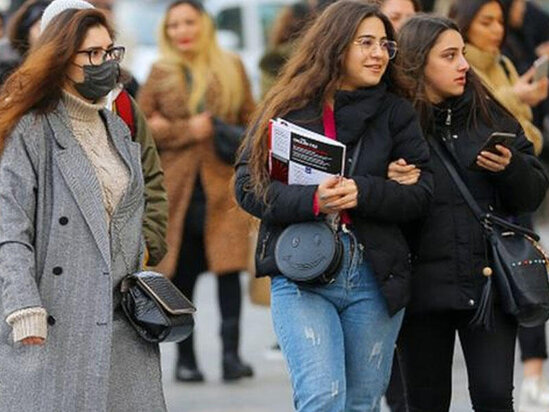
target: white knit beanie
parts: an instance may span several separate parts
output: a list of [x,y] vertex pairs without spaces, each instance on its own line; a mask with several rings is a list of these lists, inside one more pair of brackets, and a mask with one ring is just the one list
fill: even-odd
[[72,9],[77,9],[81,10],[86,9],[92,9],[95,7],[87,2],[83,0],[53,0],[47,7],[44,11],[41,21],[40,29],[42,33],[50,22],[54,18],[61,13],[67,10]]

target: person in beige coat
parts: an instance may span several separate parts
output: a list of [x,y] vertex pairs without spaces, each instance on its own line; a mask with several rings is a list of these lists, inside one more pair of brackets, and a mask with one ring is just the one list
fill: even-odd
[[[218,289],[222,320],[221,331],[223,346],[223,379],[230,380],[252,375],[252,369],[240,360],[238,352],[241,295],[239,272],[247,268],[249,256],[249,218],[237,207],[230,185],[233,173],[232,165],[226,163],[217,155],[214,143],[214,119],[233,125],[245,125],[255,107],[249,83],[242,64],[236,56],[220,49],[216,42],[213,23],[199,2],[192,0],[175,1],[168,9],[162,24],[160,43],[162,58],[154,66],[138,97],[138,101],[144,112],[157,144],[165,176],[165,185],[169,202],[168,253],[156,269],[171,277],[184,294],[191,299],[198,274],[208,270],[218,275]],[[203,375],[197,366],[193,346],[193,338],[179,344],[179,356],[175,378],[180,381],[204,381]]]
[[526,136],[534,145],[536,154],[540,155],[543,145],[543,138],[541,132],[532,122],[533,118],[532,109],[548,96],[548,84],[546,78],[536,82],[532,80],[536,70],[532,69],[520,77],[510,59],[500,53],[505,36],[506,28],[504,20],[503,8],[500,2],[495,0],[484,1],[455,2],[450,11],[450,17],[456,20],[466,40],[466,58],[483,82],[503,106],[517,118],[525,132]]

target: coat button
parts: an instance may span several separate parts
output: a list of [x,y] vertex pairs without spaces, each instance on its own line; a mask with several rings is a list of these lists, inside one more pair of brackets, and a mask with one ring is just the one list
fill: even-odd
[[62,267],[55,266],[57,267],[54,267],[52,271],[54,275],[60,275],[64,272],[63,271]]
[[50,316],[47,317],[47,321],[48,325],[53,326],[55,325],[56,321],[54,317],[50,315]]
[[472,299],[471,298],[468,302],[469,306],[473,306],[475,305],[475,301]]
[[59,218],[59,223],[62,225],[67,225],[69,221],[69,219],[67,217],[63,216]]

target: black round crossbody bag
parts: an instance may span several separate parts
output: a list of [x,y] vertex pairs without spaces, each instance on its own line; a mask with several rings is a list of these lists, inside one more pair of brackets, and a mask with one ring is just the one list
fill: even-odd
[[[283,275],[293,281],[298,282],[327,284],[333,282],[340,268],[343,255],[343,247],[338,234],[325,220],[321,221],[306,222],[291,224],[282,231],[275,244],[274,255],[276,266]],[[354,150],[348,175],[352,175],[357,163],[362,144],[362,137],[358,142]]]

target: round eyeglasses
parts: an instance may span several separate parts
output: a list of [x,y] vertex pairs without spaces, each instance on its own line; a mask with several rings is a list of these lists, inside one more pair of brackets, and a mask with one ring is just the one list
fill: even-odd
[[84,50],[77,51],[76,54],[87,54],[89,61],[90,65],[97,66],[109,60],[113,60],[120,63],[123,59],[125,54],[125,48],[121,46],[116,46],[105,50],[105,49],[97,47]]
[[378,42],[372,38],[365,37],[352,42],[361,47],[363,54],[371,53],[372,49],[377,45],[381,48],[380,49],[388,54],[389,59],[393,59],[396,55],[398,49],[396,41],[394,41],[383,39]]

